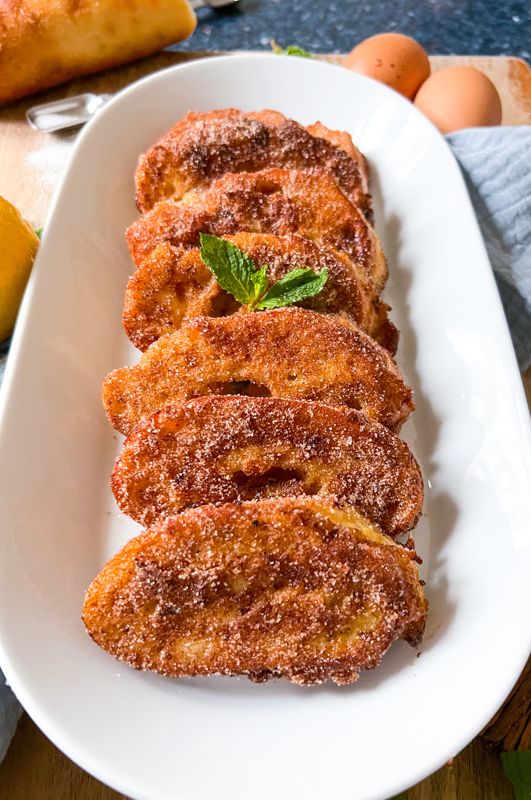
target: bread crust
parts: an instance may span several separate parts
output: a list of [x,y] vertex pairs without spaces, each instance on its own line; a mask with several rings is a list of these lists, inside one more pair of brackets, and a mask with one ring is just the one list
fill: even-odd
[[354,682],[361,670],[375,668],[393,641],[402,638],[415,645],[420,641],[425,624],[427,605],[414,561],[415,553],[397,545],[357,514],[340,512],[313,498],[282,498],[238,505],[204,506],[164,520],[128,543],[103,569],[86,592],[82,618],[90,635],[99,646],[133,667],[175,677],[216,674],[245,675],[256,682],[280,676],[302,685],[321,683],[329,679],[340,685]]
[[142,417],[151,415],[164,406],[203,395],[218,394],[259,395],[321,401],[329,404],[360,409],[371,418],[397,432],[413,409],[412,391],[404,382],[391,356],[356,325],[344,318],[324,315],[304,309],[293,307],[217,318],[199,317],[191,320],[176,333],[162,337],[149,348],[137,365],[112,371],[103,382],[102,396],[105,409],[111,424],[122,433],[129,434]]
[[190,6],[183,0],[4,0],[0,5],[0,103],[4,103],[70,80],[147,56],[189,36],[196,27],[196,18]]
[[168,406],[151,417],[144,418],[125,442],[112,474],[112,489],[121,510],[142,524],[151,525],[158,519],[201,504],[234,502],[280,496],[311,495],[332,498],[338,505],[355,507],[388,535],[398,536],[413,527],[421,511],[424,488],[419,468],[407,445],[383,426],[355,410],[328,406],[322,403],[272,398],[211,395]]

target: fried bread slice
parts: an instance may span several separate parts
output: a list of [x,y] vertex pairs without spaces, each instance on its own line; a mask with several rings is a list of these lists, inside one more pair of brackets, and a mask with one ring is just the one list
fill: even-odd
[[330,679],[339,685],[355,682],[361,670],[375,668],[394,640],[404,639],[414,646],[421,641],[428,607],[411,550],[396,544],[354,511],[340,511],[314,498],[283,498],[235,505],[205,506],[162,520],[130,542],[109,561],[87,590],[83,610],[83,620],[92,639],[108,653],[140,670],[152,670],[172,678],[213,674],[245,675],[256,682],[280,676],[299,684],[318,684]]
[[213,183],[206,191],[189,192],[178,202],[165,201],[157,204],[129,227],[126,237],[133,260],[137,266],[160,244],[167,242],[174,246],[194,247],[198,245],[200,232],[223,236],[237,233],[241,231],[282,235],[297,233],[309,239],[334,248],[347,255],[364,278],[372,283],[376,292],[381,290],[387,278],[387,264],[378,238],[359,209],[354,206],[343,193],[329,174],[299,170],[270,169],[252,173],[227,174]]
[[225,173],[252,172],[271,167],[318,170],[329,173],[352,202],[366,214],[371,214],[367,164],[363,156],[353,144],[348,134],[329,130],[319,122],[309,130],[276,111],[244,112],[231,108],[202,113],[193,111],[184,117],[139,159],[135,177],[137,207],[142,214],[150,210],[158,201],[170,199],[178,200],[189,191],[204,188]]
[[360,150],[355,146],[351,137],[346,131],[331,130],[319,121],[310,125],[306,126],[306,130],[313,136],[325,139],[341,149],[348,155],[356,160],[359,166],[363,183],[364,191],[368,192],[370,179],[369,168],[366,158]]
[[210,394],[244,394],[312,400],[359,409],[396,432],[413,409],[412,391],[404,382],[391,356],[356,325],[344,318],[319,314],[305,309],[293,307],[217,318],[201,317],[192,319],[177,332],[161,338],[150,347],[137,365],[112,371],[103,382],[102,396],[106,412],[114,428],[128,435],[143,416],[149,416],[170,403]]
[[[225,316],[243,309],[237,301],[220,287],[212,273],[202,261],[199,248],[174,247],[167,242],[157,247],[141,264],[129,280],[125,297],[123,322],[128,338],[141,350],[145,350],[162,335],[179,329],[184,320],[198,316]],[[301,306],[325,313],[341,313],[353,319],[365,331],[393,354],[397,351],[398,332],[387,316],[388,306],[374,296],[373,287],[354,268],[350,259],[343,254],[296,235],[278,236],[255,233],[240,233],[226,238],[251,257],[257,266],[267,265],[269,279],[273,284],[293,269],[311,269],[317,272],[326,267],[329,274],[327,283],[319,294],[302,302]]]
[[413,527],[421,511],[423,488],[420,470],[407,445],[386,428],[357,411],[313,402],[260,397],[218,396],[212,395],[169,406],[152,416],[142,420],[126,441],[112,473],[112,488],[120,509],[139,522],[149,525],[162,516],[172,515],[189,507],[210,503],[238,502],[277,496],[316,495],[331,497],[337,504],[354,506],[388,535],[397,536]]

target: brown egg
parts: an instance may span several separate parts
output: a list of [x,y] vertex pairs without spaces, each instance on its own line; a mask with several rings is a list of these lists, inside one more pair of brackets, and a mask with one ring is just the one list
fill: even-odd
[[415,99],[415,106],[427,116],[439,129],[443,134],[469,127],[491,126],[500,124],[502,115],[500,98],[492,82],[481,72],[474,68],[462,66],[446,68],[433,74],[421,87]]
[[426,53],[419,43],[406,35],[395,33],[385,33],[373,36],[363,41],[355,47],[347,57],[345,64],[347,68],[377,80],[391,87],[411,100],[421,85],[430,75],[430,64]]

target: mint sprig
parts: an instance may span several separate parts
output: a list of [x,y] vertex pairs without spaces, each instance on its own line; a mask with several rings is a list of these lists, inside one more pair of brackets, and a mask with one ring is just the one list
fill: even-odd
[[289,45],[285,48],[280,47],[273,39],[271,42],[271,46],[274,54],[282,55],[295,56],[307,58],[314,58],[313,54],[307,51],[296,45]]
[[292,270],[271,286],[267,274],[268,266],[257,268],[251,258],[235,245],[226,240],[210,234],[200,233],[201,257],[206,266],[212,271],[220,287],[231,294],[237,301],[253,310],[272,309],[291,305],[318,294],[323,288],[328,278],[328,269],[322,269],[318,274],[310,269],[298,269]]

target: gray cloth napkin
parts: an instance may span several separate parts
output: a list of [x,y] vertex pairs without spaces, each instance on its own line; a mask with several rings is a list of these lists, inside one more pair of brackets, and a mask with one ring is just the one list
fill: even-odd
[[[520,368],[523,372],[531,362],[531,126],[471,129],[448,135],[447,140],[462,169],[482,232],[505,310]],[[3,758],[21,713],[20,706],[6,685],[0,671],[0,760]],[[6,352],[0,354],[0,383],[2,379]]]
[[506,315],[520,369],[524,372],[531,362],[531,126],[514,127],[482,128],[465,130],[449,135],[447,139],[462,169],[485,242]]
[[4,757],[22,712],[21,707],[14,695],[5,682],[2,672],[0,670],[0,762]]

